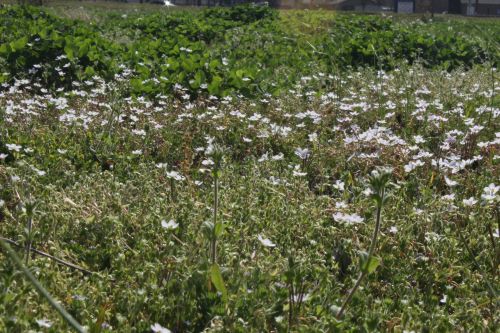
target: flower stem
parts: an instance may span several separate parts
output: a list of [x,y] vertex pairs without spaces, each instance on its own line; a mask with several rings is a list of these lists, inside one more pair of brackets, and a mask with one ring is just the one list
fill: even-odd
[[[372,237],[368,255],[366,259],[366,264],[369,264],[375,250],[376,246],[381,223],[381,213],[383,205],[383,202],[385,191],[384,189],[381,189],[381,199],[377,206],[376,219],[376,223]],[[361,272],[354,286],[350,291],[343,303],[336,317],[337,319],[341,319],[346,309],[348,304],[364,278],[368,273],[367,267],[364,267]]]

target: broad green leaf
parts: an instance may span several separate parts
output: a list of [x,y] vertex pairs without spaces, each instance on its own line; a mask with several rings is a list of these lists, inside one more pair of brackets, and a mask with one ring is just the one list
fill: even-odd
[[212,264],[210,268],[210,276],[211,280],[215,287],[222,295],[222,299],[226,302],[227,302],[227,292],[222,276],[219,266],[216,264]]
[[218,222],[215,227],[215,236],[218,237],[221,235],[224,229],[224,223],[220,222]]
[[10,46],[13,52],[21,50],[24,48],[28,41],[28,39],[26,36],[10,43]]
[[375,271],[378,266],[380,265],[381,261],[381,259],[377,257],[373,256],[368,260],[366,251],[361,254],[361,261],[360,259],[361,269],[362,271],[366,270],[368,274],[370,274]]

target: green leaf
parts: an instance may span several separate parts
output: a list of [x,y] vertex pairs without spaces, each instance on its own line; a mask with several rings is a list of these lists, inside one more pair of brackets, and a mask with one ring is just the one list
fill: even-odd
[[381,263],[381,259],[377,257],[373,256],[368,260],[367,255],[369,255],[365,252],[362,252],[360,262],[361,270],[364,271],[366,270],[368,274],[370,274],[376,270],[376,269],[380,264]]
[[68,44],[66,44],[66,46],[64,48],[65,53],[69,60],[73,60],[75,58],[72,46]]
[[222,294],[222,298],[224,302],[227,302],[227,292],[222,276],[219,266],[216,264],[212,264],[210,268],[210,277],[212,282],[217,290]]
[[28,41],[28,39],[27,37],[23,37],[19,39],[10,43],[10,46],[13,52],[20,50],[21,50],[24,48]]
[[220,222],[218,222],[215,226],[215,236],[218,237],[221,235],[224,229],[224,223]]
[[211,83],[209,84],[208,89],[209,93],[212,94],[219,94],[220,92],[220,88],[223,80],[222,78],[218,76],[214,76]]

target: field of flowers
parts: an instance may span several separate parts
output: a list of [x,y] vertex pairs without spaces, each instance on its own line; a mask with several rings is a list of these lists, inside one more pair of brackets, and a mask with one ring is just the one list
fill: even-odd
[[[0,332],[353,332],[493,332],[499,324],[500,212],[499,150],[500,138],[499,58],[500,26],[497,21],[454,17],[392,17],[376,15],[351,15],[320,11],[279,12],[262,6],[193,10],[79,3],[38,8],[11,6],[0,7],[0,327]],[[68,323],[48,302],[54,298],[76,322]],[[52,296],[42,296],[27,277],[30,273]]]

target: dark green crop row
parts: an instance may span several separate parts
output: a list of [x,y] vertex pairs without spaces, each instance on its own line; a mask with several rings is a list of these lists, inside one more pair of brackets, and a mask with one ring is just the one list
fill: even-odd
[[426,66],[452,69],[461,66],[469,67],[487,60],[498,62],[498,49],[494,53],[482,42],[463,35],[422,29],[421,24],[400,24],[389,18],[370,16],[336,15],[325,33],[311,35],[294,33],[280,18],[277,11],[264,6],[247,5],[228,8],[212,8],[200,11],[175,11],[171,13],[162,12],[146,15],[126,17],[110,13],[102,23],[95,24],[58,18],[39,8],[13,6],[0,8],[0,83],[11,83],[14,78],[36,78],[46,89],[71,88],[72,82],[85,80],[97,74],[108,81],[127,68],[131,70],[127,94],[146,94],[169,93],[177,83],[194,93],[206,93],[220,96],[235,93],[251,95],[267,92],[276,94],[293,86],[303,76],[322,72],[327,73],[350,66],[372,66],[385,69],[395,68],[405,60],[409,62],[422,61]]

